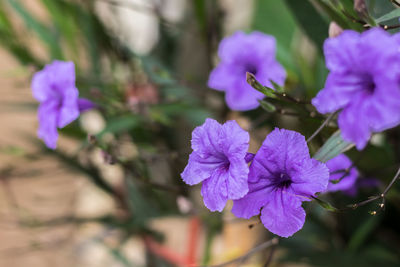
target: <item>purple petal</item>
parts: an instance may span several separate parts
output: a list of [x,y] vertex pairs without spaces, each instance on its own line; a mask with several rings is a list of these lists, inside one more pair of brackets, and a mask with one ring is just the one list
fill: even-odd
[[366,146],[371,135],[368,125],[368,119],[363,115],[366,113],[360,112],[360,108],[362,109],[362,99],[355,99],[351,106],[347,107],[339,114],[338,119],[339,128],[341,129],[343,139],[356,144],[356,149],[361,150]]
[[64,97],[63,98],[62,105],[59,111],[58,125],[59,129],[64,127],[79,117],[78,98],[79,93],[77,89],[74,87],[70,87],[68,88],[64,88],[63,93]]
[[250,58],[255,55],[263,55],[266,61],[272,60],[275,58],[276,48],[276,42],[274,37],[256,31],[249,34],[245,34],[244,32],[238,31],[230,36],[223,39],[219,45],[218,54],[222,61],[229,62],[235,61],[239,58]]
[[305,212],[301,205],[301,201],[295,196],[290,193],[283,191],[279,190],[274,192],[274,196],[263,208],[261,212],[261,220],[266,228],[271,232],[282,237],[288,237],[292,235],[298,231],[303,227],[305,220]]
[[327,68],[331,71],[345,72],[349,69],[351,65],[351,61],[358,57],[358,50],[353,49],[357,46],[359,40],[360,34],[357,32],[349,30],[344,30],[338,37],[334,38],[330,38],[325,41],[324,46],[324,51],[326,63]]
[[239,81],[232,87],[226,93],[225,99],[228,107],[232,110],[241,111],[245,111],[257,108],[259,105],[259,100],[263,99],[265,96],[261,93],[256,90],[249,85],[244,81]]
[[364,90],[364,81],[361,76],[353,73],[348,73],[340,74],[332,72],[327,78],[325,86],[312,101],[312,103],[317,109],[321,114],[330,113],[342,108],[351,102],[354,97],[355,92]]
[[206,179],[210,178],[211,176],[217,168],[220,168],[223,163],[220,159],[215,157],[211,155],[204,157],[199,156],[197,153],[193,152],[189,157],[188,163],[181,175],[182,178],[185,183],[191,185],[197,184],[201,182]]
[[201,192],[205,206],[211,211],[222,211],[225,206],[228,199],[228,191],[226,182],[228,178],[228,174],[227,174],[226,170],[216,170],[210,178],[204,181],[201,190]]
[[242,198],[237,200],[234,200],[233,203],[232,213],[237,217],[249,219],[253,216],[260,214],[260,209],[269,201],[271,196],[273,195],[272,191],[272,187],[270,185],[270,181],[266,179],[262,179],[255,183],[249,183],[249,193]]
[[248,176],[248,172],[249,172],[247,164],[243,158],[229,158],[230,164],[228,175],[229,175],[226,181],[227,185],[228,193],[228,198],[233,200],[238,199],[242,197],[247,194],[248,190],[248,182],[247,184]]
[[46,72],[40,71],[36,73],[35,73],[32,79],[32,81],[31,86],[33,95],[39,102],[43,102],[52,97],[55,94],[52,91],[51,85],[48,82],[47,76]]
[[49,82],[55,85],[55,89],[60,91],[61,93],[65,92],[64,89],[65,88],[75,87],[75,65],[72,61],[68,62],[55,60],[50,65],[46,65],[44,71],[46,71],[48,75]]
[[[318,192],[323,192],[327,189],[329,178],[329,170],[326,165],[314,159],[309,159],[302,162],[300,171],[292,176],[292,182],[291,187],[296,194],[308,197],[313,196]],[[306,201],[311,199],[306,198],[302,198],[302,201]]]
[[[366,117],[371,130],[375,132],[380,132],[387,129],[392,128],[400,124],[400,89],[397,84],[390,84],[386,83],[381,85],[386,87],[386,92],[379,93],[377,92],[374,96],[364,100],[363,104]],[[392,87],[395,90],[387,90]],[[379,91],[379,88],[375,89]]]
[[192,149],[201,156],[211,154],[219,153],[220,148],[219,139],[220,133],[222,128],[220,124],[216,121],[212,119],[207,118],[204,124],[200,126],[195,128],[195,129],[192,133]]
[[285,172],[288,174],[293,170],[297,169],[299,163],[306,159],[310,159],[308,148],[304,136],[296,132],[277,128],[269,134],[264,141],[261,147],[257,153],[250,167],[249,181],[255,182],[261,178],[270,176],[275,173],[280,173]]
[[247,153],[247,149],[248,151],[250,137],[248,132],[244,130],[238,125],[236,121],[231,120],[224,123],[222,127],[222,130],[220,134],[220,139],[221,139],[220,143],[226,155],[236,155],[243,158]]
[[38,133],[38,137],[44,141],[47,147],[51,149],[55,149],[57,145],[58,134],[57,129],[57,125],[58,109],[57,111],[58,103],[55,101],[49,101],[42,103],[39,107],[38,112],[39,126]]
[[329,169],[331,174],[329,180],[332,181],[341,179],[341,181],[336,184],[329,182],[327,191],[330,192],[342,190],[348,190],[354,187],[355,184],[358,177],[358,171],[354,166],[347,175],[343,177],[344,172],[333,173],[336,171],[344,170],[350,167],[352,164],[351,160],[344,154],[341,154],[328,161],[326,164]]
[[67,88],[75,87],[75,70],[74,63],[70,62],[58,61],[57,60],[49,64],[44,67],[44,69],[38,72],[33,76],[32,83],[32,91],[34,96],[39,102],[43,102],[49,99],[58,98],[62,98],[62,94],[65,92],[64,89]]
[[216,90],[224,91],[228,88],[232,87],[237,81],[238,77],[235,76],[231,74],[232,68],[229,64],[220,63],[216,68],[214,68],[210,74],[208,82],[208,87],[209,87]]
[[88,110],[90,110],[96,107],[96,106],[91,100],[84,98],[79,98],[78,101],[78,108],[80,113],[84,112]]

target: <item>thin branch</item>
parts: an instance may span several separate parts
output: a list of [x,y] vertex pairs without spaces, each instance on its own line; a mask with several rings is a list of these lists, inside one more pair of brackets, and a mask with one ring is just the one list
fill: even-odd
[[268,256],[267,260],[264,265],[263,267],[267,267],[271,264],[274,254],[276,250],[276,246],[272,246],[270,250],[270,252]]
[[306,142],[309,143],[318,133],[322,131],[322,130],[332,119],[339,111],[337,111],[335,112],[330,114],[317,130],[308,138]]
[[399,178],[400,174],[400,166],[397,172],[389,184],[385,189],[382,194],[382,197],[385,197],[388,192],[398,178]]
[[377,196],[373,196],[368,199],[358,203],[350,205],[349,207],[355,209],[361,206],[363,206],[369,203],[379,199],[382,199],[382,201],[379,205],[379,209],[371,212],[371,215],[376,215],[378,211],[384,209],[385,205],[385,198],[388,192],[400,176],[400,166],[395,175],[391,181],[381,194]]
[[221,267],[229,265],[236,262],[242,263],[255,253],[256,253],[272,246],[276,246],[278,244],[279,240],[279,239],[275,237],[270,240],[263,243],[255,247],[250,250],[245,254],[239,257],[234,259],[220,264],[209,266],[210,267]]
[[286,94],[288,93],[280,93],[275,91],[274,94],[284,100],[286,100],[293,103],[300,104],[312,104],[309,101],[303,100],[297,98],[291,97],[293,96]]
[[395,0],[390,0],[393,4],[399,7],[400,7],[400,3]]

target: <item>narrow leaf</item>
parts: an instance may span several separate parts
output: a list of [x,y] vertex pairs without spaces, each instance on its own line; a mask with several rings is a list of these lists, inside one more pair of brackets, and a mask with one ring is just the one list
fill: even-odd
[[400,17],[400,9],[396,9],[380,17],[375,20],[378,23],[384,22],[386,21]]
[[109,122],[103,131],[101,131],[96,137],[100,138],[106,133],[118,133],[126,131],[131,129],[138,125],[140,122],[140,118],[133,115],[126,115],[128,116],[124,116],[113,119],[110,119]]
[[355,145],[347,141],[343,140],[340,131],[340,129],[333,134],[317,152],[313,157],[314,158],[322,162],[326,162],[331,159],[344,152],[350,149]]
[[276,110],[275,106],[268,102],[264,100],[260,100],[259,102],[261,107],[266,111],[270,113],[272,113],[276,111]]
[[329,211],[334,212],[338,212],[338,209],[334,207],[329,203],[318,198],[314,197],[313,196],[314,201],[315,199],[317,203],[323,208]]
[[327,22],[309,1],[285,0],[286,3],[291,10],[294,16],[298,22],[301,27],[307,35],[315,44],[318,48],[322,49],[324,41],[328,36],[328,24]]
[[10,0],[8,1],[11,6],[16,12],[23,20],[26,26],[37,34],[40,39],[48,46],[50,51],[53,58],[63,59],[63,54],[57,39],[55,35],[52,33],[51,29],[36,19],[19,1],[15,0]]

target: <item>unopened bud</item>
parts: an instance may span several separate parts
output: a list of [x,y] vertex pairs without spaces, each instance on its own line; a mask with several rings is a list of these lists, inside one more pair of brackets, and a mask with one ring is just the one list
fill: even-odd
[[336,37],[341,34],[343,30],[336,22],[332,21],[329,26],[329,37],[332,38]]

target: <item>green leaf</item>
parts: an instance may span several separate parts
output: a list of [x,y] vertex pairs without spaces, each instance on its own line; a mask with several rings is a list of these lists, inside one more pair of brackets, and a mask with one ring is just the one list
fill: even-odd
[[378,225],[381,217],[379,216],[371,216],[353,233],[349,242],[348,249],[353,252],[359,249],[371,233]]
[[276,109],[274,105],[264,100],[260,100],[259,102],[261,107],[266,111],[270,113],[272,113],[276,111]]
[[301,27],[307,35],[316,45],[320,52],[322,52],[323,43],[328,36],[328,30],[329,26],[327,22],[309,1],[285,0],[287,5],[291,11]]
[[258,30],[273,35],[277,41],[277,60],[282,63],[287,70],[295,71],[296,67],[291,56],[292,40],[297,27],[293,17],[289,10],[283,1],[271,0],[257,0],[255,2],[254,9],[253,30]]
[[111,119],[108,120],[108,124],[106,126],[96,137],[101,138],[104,134],[109,133],[118,133],[130,130],[139,124],[141,120],[140,118],[132,114],[133,115],[128,115]]
[[207,15],[206,5],[206,1],[204,0],[194,0],[194,8],[196,17],[199,27],[203,34],[205,34],[207,29],[207,20],[206,13]]
[[[145,226],[147,220],[151,217],[155,217],[160,212],[146,199],[144,194],[142,194],[137,185],[133,182],[133,177],[128,177],[131,179],[126,179],[126,186],[128,193],[128,202],[129,208],[134,215],[135,215],[133,219],[133,223],[139,226]],[[150,196],[145,195],[148,197]]]
[[50,51],[52,58],[63,59],[63,54],[59,44],[58,40],[49,27],[40,22],[34,17],[31,14],[28,10],[23,7],[18,0],[8,0],[8,2],[11,6],[23,20],[26,26],[27,27],[35,32],[39,37],[48,47]]
[[335,6],[331,3],[334,1],[320,0],[314,0],[313,3],[315,3],[317,7],[325,13],[330,19],[330,20],[335,21],[338,25],[344,29],[354,29],[352,30],[362,31],[363,29],[362,25],[355,23],[350,19],[343,14],[343,11],[338,8],[338,6]]
[[142,59],[141,60],[143,67],[144,70],[153,82],[159,85],[167,86],[176,85],[176,82],[171,75],[165,66],[159,61],[153,57],[149,56],[143,56],[138,58]]
[[329,203],[318,198],[314,197],[313,196],[314,201],[315,199],[317,203],[323,208],[329,211],[334,212],[338,212],[338,209],[334,207]]
[[396,9],[380,17],[375,20],[378,23],[384,22],[386,21],[400,17],[400,9]]
[[79,47],[77,43],[78,39],[78,34],[77,36],[78,29],[78,25],[74,21],[73,17],[70,11],[64,1],[60,0],[56,1],[52,0],[41,0],[42,4],[47,8],[48,12],[51,17],[53,22],[57,29],[62,35],[65,39],[71,51],[77,55],[79,51]]
[[112,255],[114,259],[120,263],[122,264],[120,265],[127,267],[131,267],[135,266],[123,253],[123,252],[118,249],[114,248],[113,248],[109,246],[104,243],[103,243],[108,250],[108,252]]
[[326,162],[331,159],[344,152],[350,149],[355,145],[347,141],[343,140],[340,131],[340,129],[333,134],[317,152],[313,157],[314,158],[322,162]]
[[271,83],[276,92],[281,93],[282,93],[286,90],[283,89],[285,88],[281,86],[272,80],[269,80]]
[[4,47],[20,61],[23,65],[29,64],[33,64],[37,66],[43,66],[32,54],[28,48],[17,35],[15,30],[8,16],[9,13],[4,6],[4,2],[0,2],[0,44]]

